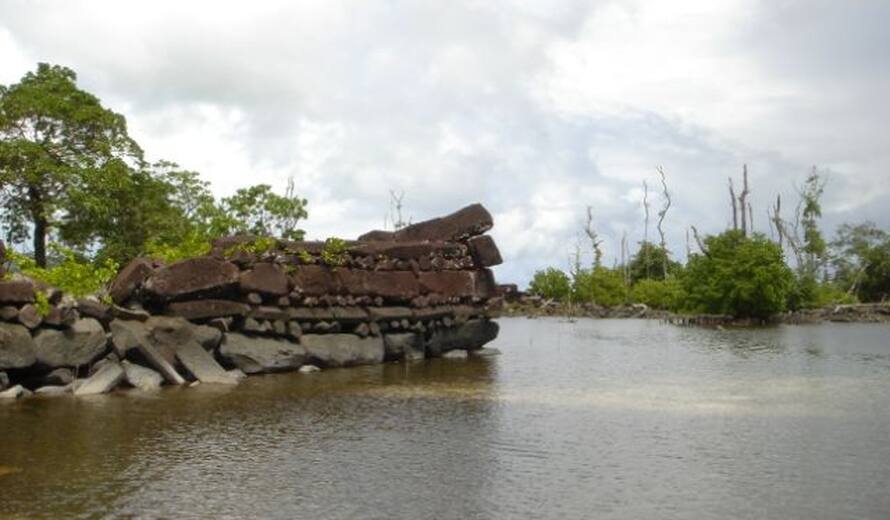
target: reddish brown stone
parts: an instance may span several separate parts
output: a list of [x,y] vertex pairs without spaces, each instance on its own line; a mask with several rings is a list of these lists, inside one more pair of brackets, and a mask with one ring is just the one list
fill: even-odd
[[389,241],[393,239],[393,232],[378,230],[373,230],[358,237],[358,241],[365,241],[369,242],[378,241]]
[[158,270],[144,283],[144,289],[161,300],[183,299],[189,297],[219,293],[235,287],[239,279],[239,270],[234,264],[211,257],[199,257],[178,262]]
[[271,320],[284,320],[289,318],[288,312],[280,308],[271,306],[261,306],[253,308],[249,313],[249,316],[256,319]]
[[421,272],[419,278],[421,290],[425,293],[438,293],[448,297],[468,297],[474,295],[474,277],[472,272],[466,271],[442,271],[438,272]]
[[232,316],[244,316],[250,311],[250,307],[242,303],[227,300],[207,299],[200,300],[170,303],[167,308],[168,314],[182,317],[189,320],[196,320]]
[[367,321],[369,318],[368,312],[361,308],[357,307],[336,307],[331,309],[335,319],[341,322],[348,323],[355,323]]
[[292,280],[295,289],[301,292],[305,295],[318,296],[336,292],[337,286],[331,271],[325,267],[312,265],[296,266],[293,271]]
[[475,272],[475,296],[484,299],[488,299],[496,297],[498,295],[497,286],[493,272],[489,269],[482,269]]
[[367,276],[366,283],[368,293],[388,299],[409,300],[420,293],[420,287],[414,273],[402,271],[388,271],[386,272],[372,272]]
[[370,272],[364,270],[344,269],[337,269],[334,273],[336,280],[336,284],[339,291],[352,296],[368,294],[369,292],[368,280],[383,273]]
[[445,256],[459,256],[464,254],[464,246],[455,242],[433,241],[403,242],[377,242],[361,243],[350,248],[349,253],[358,256],[381,256],[404,260],[417,259],[434,254]]
[[493,222],[491,215],[481,204],[473,204],[447,216],[413,224],[393,233],[392,238],[396,241],[404,242],[430,240],[452,240],[461,241],[473,236],[481,234],[492,228]]
[[289,293],[287,277],[281,268],[274,264],[266,262],[254,264],[253,269],[241,273],[239,282],[240,290],[245,293],[254,292],[274,296],[283,296]]
[[120,271],[112,283],[109,289],[109,294],[114,302],[118,304],[125,303],[153,272],[152,264],[148,259],[142,258],[135,258]]
[[477,267],[487,267],[499,265],[503,262],[501,255],[492,237],[488,235],[483,235],[471,238],[468,242],[469,250]]
[[35,301],[35,291],[34,284],[28,280],[11,280],[9,281],[0,281],[0,302],[5,303],[30,303]]

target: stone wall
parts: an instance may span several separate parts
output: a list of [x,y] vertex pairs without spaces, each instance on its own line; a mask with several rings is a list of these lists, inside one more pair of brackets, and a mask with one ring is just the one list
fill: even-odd
[[[502,262],[492,237],[484,234],[493,224],[490,214],[478,203],[447,216],[411,225],[395,232],[373,231],[349,242],[297,242],[246,236],[228,237],[214,242],[211,254],[166,265],[139,257],[123,268],[110,286],[104,303],[95,297],[75,301],[55,290],[18,277],[0,282],[0,395],[15,397],[33,390],[42,393],[101,393],[122,384],[143,388],[200,381],[206,383],[233,383],[246,374],[338,367],[431,357],[483,354],[482,346],[496,337],[499,327],[490,319],[501,302],[490,267]],[[38,290],[48,297],[49,311],[39,309],[36,298]]]

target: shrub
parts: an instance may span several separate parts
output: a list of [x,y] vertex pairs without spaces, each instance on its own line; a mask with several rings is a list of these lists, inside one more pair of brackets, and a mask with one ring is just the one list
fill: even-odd
[[326,240],[321,255],[322,261],[327,265],[336,267],[346,265],[348,261],[347,246],[344,240],[332,237]]
[[607,307],[612,307],[626,303],[627,293],[623,277],[620,271],[599,266],[592,269],[583,269],[574,275],[572,291],[574,299],[578,302],[593,303]]
[[57,288],[74,297],[80,297],[101,291],[116,274],[118,270],[117,263],[109,259],[98,266],[78,258],[74,251],[51,243],[50,250],[62,258],[57,264],[48,268],[39,268],[33,259],[25,255],[11,251],[7,253],[15,266],[24,275]]
[[685,301],[686,295],[681,283],[677,278],[673,278],[666,280],[659,280],[645,279],[641,280],[635,284],[631,292],[631,300],[636,303],[642,303],[654,309],[676,311],[681,309]]
[[536,295],[561,301],[566,300],[570,294],[571,286],[569,278],[566,273],[556,268],[551,267],[544,270],[540,270],[535,273],[529,287],[529,292]]

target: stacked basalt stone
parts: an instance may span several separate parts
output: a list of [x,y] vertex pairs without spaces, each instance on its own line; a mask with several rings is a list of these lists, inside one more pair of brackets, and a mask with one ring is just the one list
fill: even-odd
[[[331,252],[331,243],[271,240],[248,236],[228,237],[217,241],[209,255],[165,265],[140,257],[123,268],[108,290],[114,305],[106,306],[92,299],[78,302],[79,311],[108,330],[116,358],[156,369],[167,382],[181,384],[191,379],[207,382],[227,382],[239,370],[247,374],[293,370],[309,365],[327,368],[440,356],[454,350],[476,352],[497,336],[498,326],[491,319],[500,303],[491,267],[502,261],[494,241],[486,233],[493,225],[490,213],[477,203],[448,216],[408,226],[395,232],[373,231]],[[3,367],[3,338],[0,330],[0,371]]]

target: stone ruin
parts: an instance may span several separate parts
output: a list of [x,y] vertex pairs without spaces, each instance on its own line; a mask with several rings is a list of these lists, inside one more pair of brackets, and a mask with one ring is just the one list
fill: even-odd
[[[19,276],[0,282],[0,395],[13,398],[31,392],[88,394],[105,392],[122,384],[147,389],[164,383],[180,385],[196,381],[207,383],[233,383],[248,374],[340,367],[443,356],[459,357],[494,353],[482,347],[497,336],[499,326],[492,320],[500,301],[491,267],[503,261],[493,239],[484,233],[494,225],[490,213],[477,203],[444,217],[414,224],[394,232],[372,231],[354,241],[312,242],[236,236],[216,240],[210,254],[165,265],[147,258],[137,258],[123,268],[109,286],[107,304],[94,297],[75,301],[56,290]],[[50,309],[38,312],[36,298],[38,291],[46,294]]]

